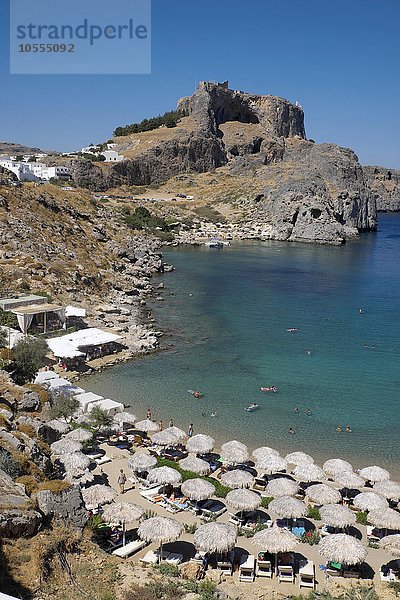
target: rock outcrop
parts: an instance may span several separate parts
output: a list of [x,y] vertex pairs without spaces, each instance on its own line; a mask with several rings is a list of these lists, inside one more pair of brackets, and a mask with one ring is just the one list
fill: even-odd
[[87,514],[79,487],[70,487],[72,488],[56,493],[46,489],[38,492],[35,497],[37,502],[38,508],[48,520],[54,519],[69,523],[76,527],[80,528],[84,526],[87,520]]
[[[317,144],[307,141],[302,107],[277,96],[250,94],[228,88],[228,81],[220,84],[202,82],[192,96],[178,100],[178,110],[183,116],[175,131],[161,126],[152,137],[146,132],[117,139],[121,151],[133,157],[112,165],[88,165],[86,161],[75,163],[75,181],[92,189],[130,185],[146,186],[165,183],[191,172],[195,186],[196,174],[223,172],[238,189],[241,181],[252,182],[258,189],[256,204],[251,197],[240,198],[241,206],[246,205],[241,225],[249,226],[263,239],[270,239],[339,244],[363,231],[374,230],[376,226],[376,204],[357,157],[351,150],[331,144]],[[207,190],[202,189],[203,197],[209,207]]]
[[389,169],[379,166],[364,166],[363,169],[370,187],[376,198],[376,206],[378,211],[388,212],[400,210],[400,170]]
[[22,486],[14,482],[4,471],[0,470],[0,535],[6,537],[25,537],[34,535],[42,521],[40,513],[33,509],[30,499],[25,493]]

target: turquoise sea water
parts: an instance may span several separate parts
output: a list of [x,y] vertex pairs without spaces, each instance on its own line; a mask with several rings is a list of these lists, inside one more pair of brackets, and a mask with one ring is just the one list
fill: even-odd
[[[338,456],[349,459],[357,467],[373,464],[389,467],[395,477],[400,475],[400,338],[400,215],[381,214],[378,230],[342,247],[333,247],[275,242],[234,243],[220,251],[204,248],[184,247],[164,251],[165,260],[177,267],[174,272],[159,277],[165,285],[164,302],[154,302],[153,307],[160,328],[167,331],[162,343],[165,351],[104,372],[86,380],[83,386],[105,396],[131,403],[133,412],[143,419],[149,405],[155,418],[163,418],[165,424],[172,417],[177,425],[186,428],[193,421],[195,432],[209,433],[221,442],[236,438],[254,448],[260,445],[274,446],[283,453],[300,449],[310,453],[319,461]],[[262,406],[257,412],[248,413],[243,410],[252,401]],[[190,389],[203,391],[205,397],[199,401],[186,392]],[[278,393],[261,393],[259,387],[277,385]],[[351,426],[353,433],[336,433],[336,426]],[[289,327],[299,328],[297,333],[286,332]],[[288,427],[295,428],[295,436],[288,433]],[[308,407],[313,415],[305,414]]]

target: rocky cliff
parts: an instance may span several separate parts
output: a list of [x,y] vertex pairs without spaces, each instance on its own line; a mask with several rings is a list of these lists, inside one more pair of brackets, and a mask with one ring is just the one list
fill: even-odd
[[400,211],[400,170],[389,169],[379,166],[364,166],[363,170],[372,191],[375,194],[377,210],[380,211]]
[[[127,185],[164,185],[164,191],[176,184],[174,179],[191,174],[192,186],[197,187],[202,180],[201,174],[211,173],[216,180],[224,180],[226,186],[218,199],[215,194],[215,187],[201,187],[201,195],[194,197],[213,210],[235,188],[236,201],[231,202],[232,214],[224,216],[229,220],[241,214],[240,223],[245,226],[250,225],[261,239],[271,239],[339,244],[363,231],[374,230],[376,226],[376,209],[375,200],[356,155],[351,150],[331,144],[316,144],[306,139],[303,110],[299,105],[271,95],[257,95],[229,89],[227,81],[221,84],[202,82],[192,96],[178,100],[178,110],[184,115],[176,128],[170,129],[165,127],[115,139],[119,149],[128,159],[115,165],[91,165],[84,161],[76,162],[74,170],[75,182],[90,188],[102,190]],[[246,196],[246,188],[251,188],[251,194]]]

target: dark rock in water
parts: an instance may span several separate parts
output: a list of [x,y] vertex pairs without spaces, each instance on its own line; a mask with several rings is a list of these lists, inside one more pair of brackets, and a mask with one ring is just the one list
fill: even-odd
[[22,486],[14,482],[4,471],[0,470],[0,535],[6,537],[28,537],[34,535],[41,523],[42,519],[41,514],[31,508],[31,501],[24,491]]
[[55,493],[48,490],[39,491],[35,496],[37,502],[38,508],[47,519],[52,519],[65,521],[79,528],[83,527],[87,520],[87,514],[79,487],[72,487],[59,493]]

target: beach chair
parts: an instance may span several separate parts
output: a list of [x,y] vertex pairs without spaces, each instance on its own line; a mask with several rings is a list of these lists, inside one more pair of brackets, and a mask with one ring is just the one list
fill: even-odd
[[278,579],[279,583],[284,582],[290,583],[294,583],[295,579],[293,566],[289,565],[279,565],[278,568]]
[[112,461],[112,459],[106,455],[105,455],[98,458],[94,459],[97,465],[99,466],[103,465]]
[[313,561],[301,560],[299,564],[299,587],[306,587],[315,590],[315,569]]
[[254,555],[242,555],[240,560],[239,569],[239,582],[253,582],[255,577],[255,559]]
[[375,527],[370,525],[367,525],[367,537],[368,543],[379,544],[381,538],[377,535],[377,531]]
[[[140,562],[146,565],[156,565],[159,563],[160,559],[160,553],[159,551],[153,552],[155,551],[148,551],[145,556],[139,559],[139,563]],[[163,550],[161,560],[166,560],[169,556],[170,553]]]
[[130,556],[145,547],[147,543],[143,540],[134,540],[112,551],[113,555],[124,559]]
[[263,553],[259,553],[259,554],[256,561],[256,576],[259,577],[267,577],[272,578],[273,574],[273,571],[272,564],[271,560],[267,559],[264,560],[263,555]]
[[168,564],[177,566],[182,563],[183,559],[183,555],[179,553],[169,553],[168,557],[164,559],[164,562],[168,563]]
[[220,555],[217,559],[217,569],[221,571],[223,574],[228,575],[233,575],[233,567],[234,555],[232,551],[231,553],[230,553],[226,555]]

